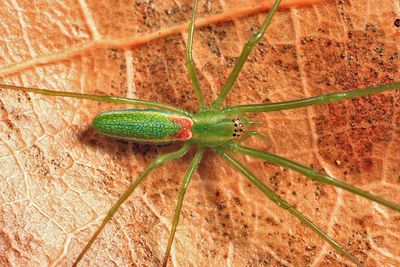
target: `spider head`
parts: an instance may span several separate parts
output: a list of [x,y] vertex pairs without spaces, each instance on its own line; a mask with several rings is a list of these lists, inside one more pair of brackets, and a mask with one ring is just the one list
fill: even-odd
[[234,139],[239,139],[242,135],[245,130],[243,123],[239,118],[234,118],[233,120],[232,118],[233,126],[233,130],[232,135]]

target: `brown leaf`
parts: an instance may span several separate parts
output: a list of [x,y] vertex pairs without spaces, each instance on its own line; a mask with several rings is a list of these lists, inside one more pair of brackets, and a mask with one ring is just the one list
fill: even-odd
[[[1,115],[0,134],[0,266],[60,266],[71,265],[108,210],[133,179],[156,155],[177,149],[179,145],[160,146],[131,144],[95,135],[89,124],[96,113],[117,106],[73,99],[56,98],[2,90],[0,94]],[[165,32],[188,21],[192,1],[118,1],[99,3],[42,0],[34,2],[1,2],[0,47],[2,83],[53,89],[63,91],[119,95],[153,100],[182,107],[194,112],[198,106],[185,67],[186,33],[164,36],[137,47],[122,45],[122,40],[138,40],[157,31]],[[226,102],[229,105],[274,102],[302,98],[325,93],[363,88],[399,80],[399,31],[394,22],[400,15],[393,1],[321,1],[302,7],[290,6],[278,12],[262,43],[255,48]],[[348,261],[297,220],[274,204],[211,151],[207,151],[187,194],[171,257],[173,265],[233,266],[306,266],[346,265]],[[270,138],[268,142],[255,138],[245,141],[247,145],[279,154],[400,204],[400,130],[399,91],[328,105],[250,116],[265,123],[259,130]],[[400,214],[349,193],[313,182],[291,171],[245,157],[238,157],[265,182],[369,266],[395,266],[400,264]],[[139,265],[159,265],[164,253],[181,179],[194,151],[190,154],[155,171],[123,206],[83,259],[82,266]],[[195,33],[194,60],[207,103],[216,98],[243,46],[265,15],[256,14],[242,18],[232,18],[220,24],[204,26]],[[258,2],[230,1],[226,2],[208,1],[199,5],[199,17],[212,17],[232,10],[251,7]],[[113,41],[117,49],[97,44],[103,40]]]

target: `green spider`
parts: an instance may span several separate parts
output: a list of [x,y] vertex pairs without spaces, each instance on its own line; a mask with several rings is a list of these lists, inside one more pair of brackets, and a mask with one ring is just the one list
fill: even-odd
[[86,245],[76,260],[74,266],[78,264],[102,230],[123,203],[137,187],[153,170],[167,162],[183,156],[192,148],[198,148],[183,179],[169,237],[164,259],[163,266],[167,265],[172,244],[179,220],[184,197],[192,176],[202,159],[205,148],[210,148],[246,177],[270,199],[280,207],[288,211],[337,250],[358,266],[363,264],[343,246],[330,237],[310,220],[274,192],[262,182],[245,166],[232,156],[234,152],[261,159],[267,162],[293,170],[315,181],[332,185],[358,195],[394,210],[400,213],[400,206],[396,204],[301,165],[285,158],[263,151],[243,146],[241,142],[254,135],[261,135],[256,131],[247,130],[258,125],[243,116],[247,113],[254,113],[278,111],[328,103],[400,88],[400,82],[354,91],[336,93],[292,101],[267,104],[258,104],[222,107],[223,102],[233,86],[242,68],[254,46],[261,40],[281,1],[277,0],[272,7],[259,29],[250,39],[245,46],[220,94],[210,107],[206,106],[199,83],[196,76],[192,55],[195,16],[198,2],[194,0],[191,20],[190,20],[186,62],[200,108],[199,113],[192,114],[182,109],[172,106],[151,101],[125,98],[121,97],[89,95],[7,85],[0,85],[0,88],[31,92],[45,95],[69,97],[121,104],[131,104],[148,107],[152,109],[134,109],[110,111],[100,113],[93,121],[93,127],[98,133],[124,140],[147,143],[169,143],[182,140],[185,144],[177,151],[158,156],[135,180],[109,211],[103,222]]

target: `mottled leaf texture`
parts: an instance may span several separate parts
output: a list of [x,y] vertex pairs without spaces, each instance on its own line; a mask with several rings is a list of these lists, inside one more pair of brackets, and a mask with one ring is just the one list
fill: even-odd
[[[73,99],[57,98],[0,90],[0,266],[70,266],[111,206],[141,170],[158,154],[176,150],[180,145],[157,146],[128,143],[96,135],[90,127],[91,120],[98,112],[120,106]],[[99,1],[2,0],[0,6],[0,82],[4,83],[74,92],[121,95],[171,104],[195,111],[198,107],[185,66],[186,26],[191,6],[190,0],[158,1],[149,0]],[[400,17],[398,0],[339,0],[335,1],[283,0],[285,5],[276,15],[261,44],[255,47],[225,105],[264,103],[302,98],[330,92],[358,89],[399,80],[399,30],[394,21]],[[171,266],[344,266],[352,264],[294,218],[271,202],[243,177],[211,151],[207,152],[189,187],[170,260]],[[255,137],[245,141],[246,145],[279,154],[400,204],[400,92],[394,91],[333,104],[266,114],[251,114],[251,118],[265,123],[259,130],[270,138],[266,141]],[[292,171],[238,155],[261,179],[346,247],[368,266],[400,266],[400,214],[349,193],[310,181]],[[188,155],[161,168],[148,177],[106,228],[81,262],[81,266],[159,266],[164,253],[181,180],[192,156],[193,150]],[[200,1],[198,18],[207,18],[195,35],[194,59],[207,104],[215,99],[246,41],[266,14],[255,9],[245,16],[231,11],[246,10],[261,4],[257,1],[222,1]],[[226,20],[216,24],[208,23],[214,18]]]

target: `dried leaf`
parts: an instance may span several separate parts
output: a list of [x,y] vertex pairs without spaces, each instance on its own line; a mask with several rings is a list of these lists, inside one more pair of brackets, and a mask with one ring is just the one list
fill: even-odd
[[[96,113],[117,106],[73,99],[55,98],[2,90],[0,94],[1,115],[0,132],[0,266],[60,266],[71,265],[110,207],[135,177],[156,155],[177,149],[179,145],[159,146],[131,144],[95,135],[89,124]],[[172,28],[187,22],[192,1],[119,1],[99,3],[42,0],[30,2],[2,2],[0,10],[0,48],[2,83],[76,92],[119,95],[153,100],[183,107],[193,112],[198,107],[185,66],[186,31],[156,39],[139,46],[121,46],[123,40],[138,40],[155,32],[167,32]],[[363,88],[399,80],[399,31],[394,22],[400,15],[394,1],[320,1],[301,7],[290,6],[278,12],[262,43],[255,48],[226,102],[227,105],[274,102],[302,98],[325,93]],[[333,266],[349,264],[347,259],[339,255],[315,234],[270,201],[238,173],[208,150],[189,188],[171,256],[173,265],[296,266]],[[265,125],[259,130],[270,138],[268,142],[253,137],[245,144],[284,156],[400,204],[400,130],[399,91],[327,105],[251,116]],[[400,264],[400,214],[346,192],[313,182],[291,171],[245,157],[237,157],[265,182],[369,266],[395,266]],[[161,265],[181,180],[192,155],[186,156],[155,171],[124,205],[84,258],[81,266],[140,265]],[[232,17],[221,24],[203,26],[195,34],[194,59],[207,104],[216,98],[244,44],[264,18],[264,13],[241,18]],[[230,11],[253,6],[258,2],[230,1],[226,2],[208,1],[199,5],[199,17],[210,18]],[[114,42],[116,49],[104,41]]]

